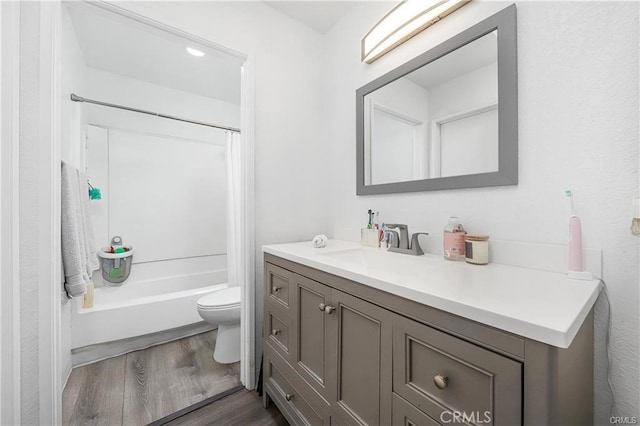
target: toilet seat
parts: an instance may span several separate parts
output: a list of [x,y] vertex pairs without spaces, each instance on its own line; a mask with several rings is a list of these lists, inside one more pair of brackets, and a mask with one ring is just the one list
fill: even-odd
[[197,300],[197,308],[204,310],[221,310],[240,307],[241,299],[241,290],[239,286],[234,286],[221,290],[215,291],[204,296]]

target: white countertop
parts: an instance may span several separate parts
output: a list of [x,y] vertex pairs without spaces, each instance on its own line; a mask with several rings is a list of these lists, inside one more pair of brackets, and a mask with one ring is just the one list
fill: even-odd
[[306,242],[263,246],[264,252],[332,274],[472,320],[531,339],[562,348],[568,348],[596,300],[600,290],[599,280],[585,281],[569,279],[565,274],[497,264],[477,265],[445,260],[439,255],[426,254],[420,257],[389,252],[381,249],[364,247],[357,243],[337,240],[330,240],[325,248],[314,248],[311,242]]

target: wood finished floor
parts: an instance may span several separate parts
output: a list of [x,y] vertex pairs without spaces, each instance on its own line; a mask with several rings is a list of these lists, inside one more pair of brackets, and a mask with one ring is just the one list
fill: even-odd
[[73,369],[63,393],[63,425],[145,425],[239,385],[239,363],[225,365],[216,363],[212,357],[216,331],[212,331],[84,366]]
[[165,424],[169,426],[189,426],[212,425],[237,426],[288,426],[288,423],[279,410],[272,404],[266,410],[262,405],[262,398],[254,391],[241,390],[201,408]]

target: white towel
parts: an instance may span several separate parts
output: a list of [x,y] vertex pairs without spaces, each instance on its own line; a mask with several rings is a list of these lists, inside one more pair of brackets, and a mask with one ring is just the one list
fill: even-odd
[[326,235],[322,234],[318,235],[317,235],[313,238],[312,242],[315,248],[322,248],[326,246],[327,244],[328,239]]
[[[61,169],[61,208],[62,212],[61,223],[62,256],[65,279],[65,289],[70,297],[76,297],[86,293],[88,282],[96,264],[95,253],[91,224],[86,221],[88,213],[83,213],[85,200],[88,196],[88,191],[80,180],[78,171],[63,161]],[[93,260],[89,260],[93,251]]]

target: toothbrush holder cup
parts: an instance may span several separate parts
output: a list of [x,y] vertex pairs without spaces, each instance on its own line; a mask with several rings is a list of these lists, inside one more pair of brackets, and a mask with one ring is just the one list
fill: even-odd
[[381,230],[375,229],[361,228],[361,245],[371,247],[377,247],[376,248],[380,246],[380,236]]

